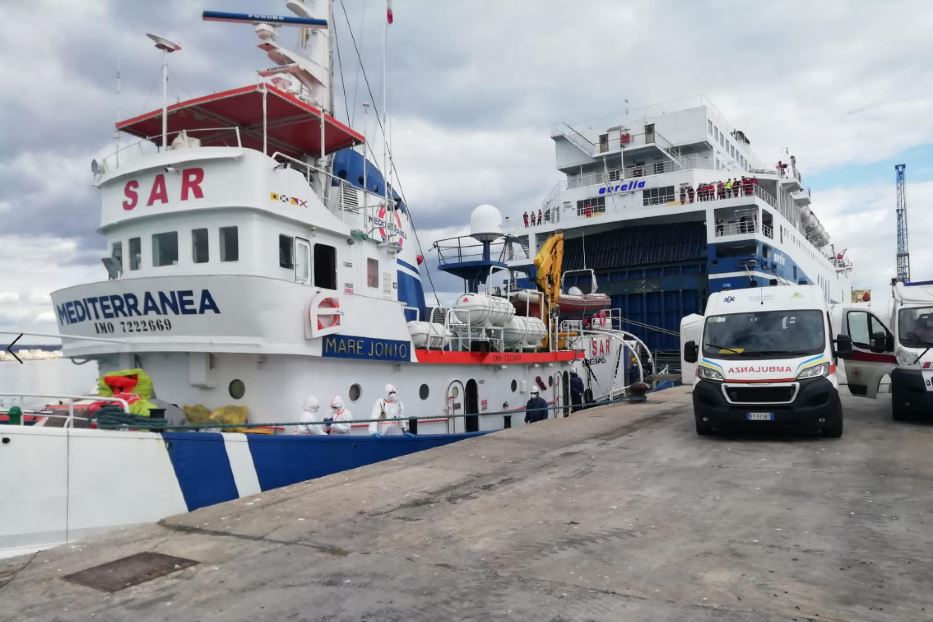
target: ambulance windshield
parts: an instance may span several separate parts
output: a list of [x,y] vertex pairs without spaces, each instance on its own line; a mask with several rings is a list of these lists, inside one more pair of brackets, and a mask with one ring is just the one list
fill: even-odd
[[784,310],[718,315],[707,318],[704,331],[703,353],[706,357],[735,359],[748,358],[790,358],[822,353],[825,347],[823,312],[816,310]]
[[933,307],[908,308],[902,309],[898,312],[898,335],[901,345],[907,347],[924,348],[933,346]]

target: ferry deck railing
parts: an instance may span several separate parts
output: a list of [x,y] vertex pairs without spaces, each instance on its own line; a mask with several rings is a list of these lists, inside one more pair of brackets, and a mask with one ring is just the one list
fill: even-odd
[[668,194],[646,197],[642,196],[633,198],[629,194],[621,195],[607,194],[597,197],[603,201],[601,205],[591,205],[588,210],[585,206],[576,205],[563,209],[563,214],[557,218],[552,215],[547,221],[530,225],[526,228],[535,229],[542,226],[547,227],[555,226],[559,223],[567,224],[572,223],[576,220],[588,220],[609,214],[620,213],[625,211],[658,206],[677,207],[693,203],[710,204],[752,197],[757,197],[776,209],[776,200],[771,194],[757,186],[752,185],[748,192],[733,192],[717,198],[715,191],[708,197],[694,194],[694,199],[692,203],[686,198],[682,204],[677,194]]

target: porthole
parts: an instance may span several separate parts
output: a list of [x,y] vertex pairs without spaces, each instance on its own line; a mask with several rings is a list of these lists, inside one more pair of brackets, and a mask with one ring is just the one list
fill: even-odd
[[517,380],[513,379],[511,382],[511,391],[514,392],[517,390],[517,386],[518,386]]
[[427,399],[429,395],[430,390],[428,384],[422,384],[419,389],[419,397],[423,400]]
[[551,387],[553,386],[554,380],[552,376],[549,376],[548,379],[548,386]]
[[362,394],[362,390],[360,384],[354,383],[349,389],[349,398],[351,402],[357,402],[360,398]]
[[240,379],[235,379],[230,382],[228,389],[229,395],[234,399],[240,400],[245,394],[245,384]]
[[451,387],[450,392],[450,396],[453,398],[457,398],[459,395],[459,387],[455,385],[455,386]]

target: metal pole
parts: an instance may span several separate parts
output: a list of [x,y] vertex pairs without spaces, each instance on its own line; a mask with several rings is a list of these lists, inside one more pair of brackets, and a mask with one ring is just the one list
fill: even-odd
[[367,180],[368,164],[368,115],[369,103],[363,103],[364,117],[364,134],[363,153],[364,157],[363,168],[364,204],[364,217],[368,212],[368,184]]
[[386,79],[387,75],[387,42],[388,20],[384,20],[383,39],[384,48],[383,61],[383,121],[382,125],[383,135],[383,166],[384,194],[387,208],[388,210],[388,173],[387,160],[389,147],[388,145],[387,122],[387,83]]
[[162,68],[163,78],[162,101],[162,150],[166,150],[167,134],[167,83],[168,79],[167,70],[167,50],[163,48],[163,64]]
[[263,125],[263,151],[264,155],[268,155],[267,150],[267,95],[268,91],[267,87],[263,84],[262,95],[262,103]]

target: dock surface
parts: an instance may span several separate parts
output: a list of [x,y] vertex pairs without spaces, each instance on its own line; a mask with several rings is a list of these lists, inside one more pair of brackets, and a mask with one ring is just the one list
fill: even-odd
[[[0,619],[5,620],[498,620],[794,621],[933,620],[933,423],[893,423],[886,396],[876,401],[844,397],[846,431],[842,439],[761,434],[697,437],[688,390],[680,387],[651,395],[649,403],[609,406],[502,432],[246,498],[25,557],[0,561]],[[156,552],[196,561],[196,565],[111,593],[62,579],[66,575],[142,552]]]

